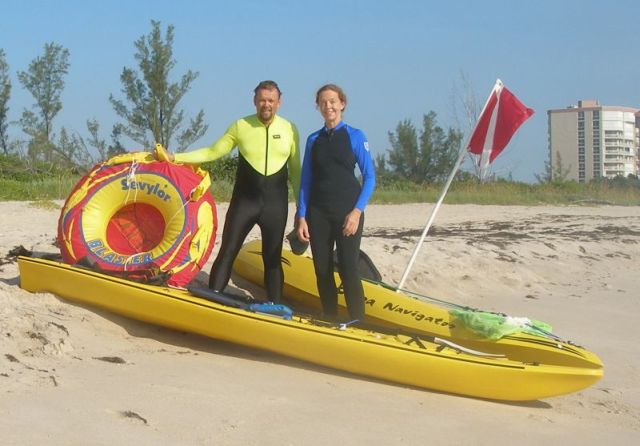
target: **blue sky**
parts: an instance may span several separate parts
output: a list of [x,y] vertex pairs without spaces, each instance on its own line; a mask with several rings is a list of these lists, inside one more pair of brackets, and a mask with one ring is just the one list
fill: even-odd
[[[13,82],[9,119],[18,119],[23,109],[33,105],[32,97],[19,85],[16,72],[26,70],[31,60],[41,55],[46,42],[55,42],[70,50],[70,68],[62,98],[64,107],[54,122],[57,131],[63,126],[87,137],[85,121],[94,117],[101,123],[104,138],[118,119],[108,100],[110,93],[122,99],[120,77],[123,67],[135,67],[133,42],[151,30],[151,19],[175,27],[174,56],[178,63],[172,74],[176,81],[188,68],[201,74],[181,104],[190,118],[203,108],[210,131],[190,148],[211,144],[234,119],[253,112],[252,89],[262,79],[276,79],[284,93],[280,114],[296,123],[303,138],[323,124],[314,104],[315,90],[328,81],[341,85],[350,97],[344,120],[366,132],[374,155],[386,152],[390,147],[387,134],[402,120],[410,119],[420,128],[423,114],[434,110],[442,127],[454,126],[464,118],[458,103],[463,93],[462,72],[469,81],[479,105],[483,104],[497,77],[537,114],[526,122],[494,164],[494,173],[534,183],[536,173],[542,173],[547,155],[547,110],[575,104],[581,99],[598,99],[602,105],[617,105],[640,108],[640,31],[640,2],[633,0],[589,1],[560,0],[516,1],[345,0],[312,2],[283,0],[275,2],[249,0],[237,1],[63,1],[3,0],[0,18],[0,47],[5,51]],[[16,138],[24,136],[15,125],[9,131]]]

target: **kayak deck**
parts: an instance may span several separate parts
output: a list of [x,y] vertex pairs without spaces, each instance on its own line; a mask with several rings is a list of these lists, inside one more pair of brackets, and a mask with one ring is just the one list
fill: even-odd
[[[400,327],[409,331],[442,338],[474,350],[506,355],[509,359],[530,363],[539,363],[600,369],[604,364],[596,354],[573,343],[556,338],[540,336],[519,332],[509,335],[497,340],[490,340],[475,333],[456,321],[445,306],[419,299],[403,292],[397,292],[386,284],[362,280],[365,297],[365,321],[378,325],[393,327]],[[284,293],[288,302],[294,306],[314,311],[321,309],[312,259],[306,256],[298,256],[286,249],[282,250],[282,262],[284,274]],[[243,278],[262,287],[264,271],[261,254],[261,240],[255,240],[244,244],[233,265],[234,272]],[[347,317],[344,295],[340,293],[338,301],[341,315]],[[340,283],[340,277],[336,272],[336,283]]]

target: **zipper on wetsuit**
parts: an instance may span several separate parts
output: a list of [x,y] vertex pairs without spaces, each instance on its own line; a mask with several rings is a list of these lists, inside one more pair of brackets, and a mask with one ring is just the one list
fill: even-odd
[[265,125],[266,132],[266,136],[265,159],[264,174],[265,178],[268,174],[268,170],[269,142],[269,125]]

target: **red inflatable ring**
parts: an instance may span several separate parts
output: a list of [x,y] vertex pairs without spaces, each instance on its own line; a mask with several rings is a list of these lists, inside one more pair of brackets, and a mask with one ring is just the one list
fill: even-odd
[[120,155],[96,166],[75,185],[62,210],[58,226],[59,244],[64,262],[74,264],[82,259],[90,261],[104,271],[123,272],[158,270],[169,277],[167,285],[179,287],[186,286],[208,259],[214,245],[217,223],[215,203],[209,190],[210,178],[206,171],[164,161],[156,161],[149,153],[139,152]]

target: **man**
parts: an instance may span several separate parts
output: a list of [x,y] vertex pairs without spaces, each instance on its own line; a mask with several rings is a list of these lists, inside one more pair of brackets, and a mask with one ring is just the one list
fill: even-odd
[[226,216],[220,249],[211,269],[209,287],[216,291],[223,291],[231,276],[232,265],[247,235],[256,223],[260,227],[262,238],[262,254],[264,265],[264,281],[268,299],[278,304],[282,296],[284,276],[280,259],[288,211],[288,190],[287,181],[290,176],[296,201],[299,193],[300,168],[299,139],[297,129],[293,124],[276,114],[281,104],[281,91],[274,81],[267,80],[259,83],[254,92],[254,102],[256,114],[244,117],[231,124],[222,137],[211,146],[186,153],[169,155],[169,159],[181,163],[202,163],[218,159],[227,154],[236,146],[240,152],[233,193]]

